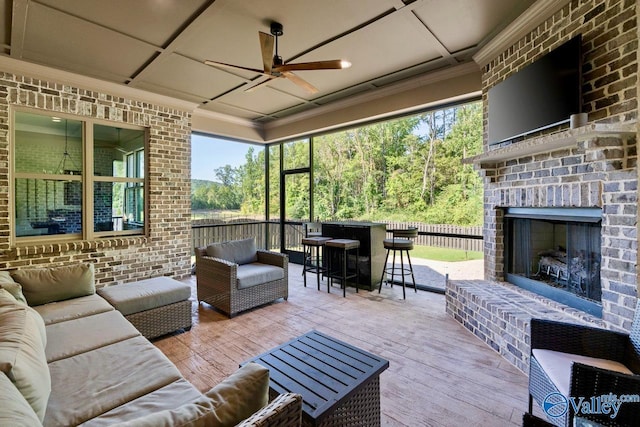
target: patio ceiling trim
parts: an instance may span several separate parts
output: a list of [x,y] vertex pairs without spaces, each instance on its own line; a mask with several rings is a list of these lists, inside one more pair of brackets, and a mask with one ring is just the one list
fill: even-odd
[[525,36],[564,6],[570,1],[568,0],[538,0],[528,9],[507,26],[507,27],[478,51],[473,57],[474,61],[481,67],[484,66],[509,47]]
[[9,57],[0,56],[0,68],[5,72],[16,74],[48,81],[56,82],[93,91],[103,92],[108,94],[178,109],[191,112],[198,107],[198,103],[181,100],[116,83],[106,81],[78,74],[20,60]]

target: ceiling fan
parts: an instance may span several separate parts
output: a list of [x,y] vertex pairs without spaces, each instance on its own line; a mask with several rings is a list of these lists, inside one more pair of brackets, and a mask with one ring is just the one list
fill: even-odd
[[249,71],[257,73],[267,77],[267,80],[261,81],[248,87],[244,92],[249,92],[278,78],[286,78],[311,94],[317,93],[318,89],[308,82],[297,75],[292,71],[339,69],[347,68],[351,66],[350,62],[343,60],[331,60],[296,63],[284,63],[282,58],[278,53],[278,37],[283,35],[283,25],[277,22],[272,22],[270,26],[270,34],[259,31],[259,37],[263,63],[263,70],[235,65],[209,60],[205,60],[205,64],[220,68]]

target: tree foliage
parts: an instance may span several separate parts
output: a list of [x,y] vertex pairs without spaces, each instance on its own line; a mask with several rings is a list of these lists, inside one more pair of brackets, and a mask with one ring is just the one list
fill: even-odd
[[[480,153],[482,145],[482,112],[480,103],[473,103],[315,137],[313,142],[314,216],[322,220],[343,220],[347,219],[415,221],[464,225],[479,225],[482,220],[482,183],[472,166],[463,164],[461,159]],[[262,214],[264,210],[265,178],[265,151],[251,148],[246,156],[246,163],[238,168],[227,166],[215,170],[217,181],[206,185],[196,181],[192,187],[193,209],[241,209],[243,213]],[[309,166],[309,142],[302,140],[268,148],[269,155],[270,215],[279,216],[280,180],[280,155],[285,168],[294,169]],[[309,174],[285,174],[285,206],[287,219],[309,220]]]

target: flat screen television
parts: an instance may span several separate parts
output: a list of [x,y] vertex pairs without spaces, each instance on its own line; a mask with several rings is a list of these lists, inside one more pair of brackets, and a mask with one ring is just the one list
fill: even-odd
[[490,146],[519,138],[533,132],[568,122],[572,114],[580,113],[582,104],[581,93],[582,60],[581,35],[578,35],[488,90],[488,141]]

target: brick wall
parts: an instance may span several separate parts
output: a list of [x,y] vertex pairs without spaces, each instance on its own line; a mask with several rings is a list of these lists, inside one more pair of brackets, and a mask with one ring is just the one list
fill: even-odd
[[[485,270],[487,279],[504,280],[504,237],[502,207],[599,207],[603,209],[601,282],[603,290],[603,320],[611,326],[629,329],[637,293],[637,134],[617,136],[592,136],[569,147],[533,155],[524,155],[481,165],[485,181]],[[578,34],[582,34],[583,62],[583,111],[587,113],[589,122],[627,124],[636,122],[638,113],[637,97],[638,37],[636,0],[575,0],[569,2],[551,17],[483,67],[483,100],[485,108],[485,132],[487,128],[487,92],[493,86]],[[489,151],[486,133],[483,147]],[[554,128],[544,133],[559,131]]]
[[[190,212],[190,151],[191,117],[190,112],[55,83],[6,73],[0,73],[0,195],[0,270],[69,264],[80,261],[94,263],[96,268],[96,281],[98,286],[131,281],[144,277],[163,275],[182,278],[190,274],[191,233]],[[9,138],[12,131],[9,116],[10,106],[26,106],[42,110],[62,112],[79,116],[121,122],[148,128],[150,137],[148,153],[148,188],[145,195],[149,200],[148,235],[59,243],[46,243],[27,246],[12,246],[10,240],[9,199],[7,195],[11,186],[9,180],[10,161]]]

